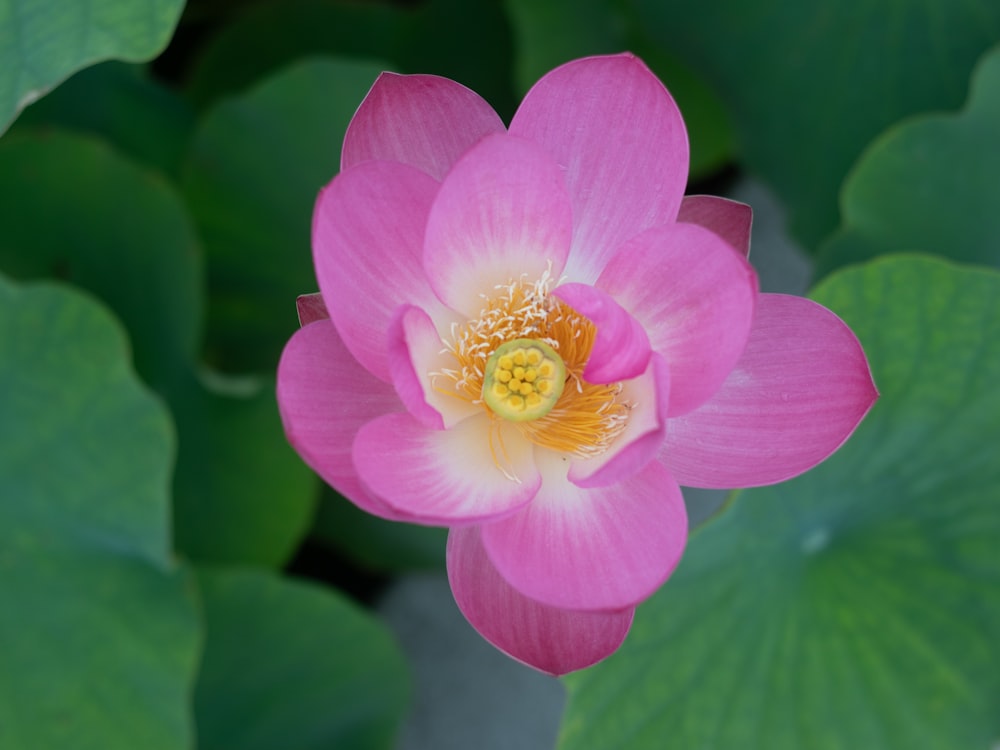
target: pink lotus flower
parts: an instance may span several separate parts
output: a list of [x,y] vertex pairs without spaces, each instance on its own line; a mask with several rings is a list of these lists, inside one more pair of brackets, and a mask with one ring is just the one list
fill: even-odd
[[762,485],[787,479],[819,463],[847,438],[877,397],[865,356],[853,333],[831,312],[806,299],[760,293],[748,260],[750,208],[717,197],[683,197],[688,167],[688,139],[679,111],[666,89],[638,59],[628,54],[573,61],[547,74],[529,91],[508,129],[484,100],[455,82],[432,76],[382,74],[354,116],[343,144],[342,170],[317,199],[313,228],[314,259],[321,294],[300,299],[301,327],[284,350],[278,373],[278,400],[289,440],[320,476],[359,507],[382,518],[450,527],[447,555],[449,579],[460,610],[481,634],[504,652],[542,671],[558,675],[590,665],[612,653],[626,637],[635,607],[667,579],[681,556],[688,530],[679,484],[712,488]]

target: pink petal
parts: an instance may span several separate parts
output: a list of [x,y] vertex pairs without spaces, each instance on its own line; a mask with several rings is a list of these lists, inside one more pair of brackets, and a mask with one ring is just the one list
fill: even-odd
[[625,429],[616,439],[610,450],[603,455],[593,458],[574,460],[570,466],[568,479],[578,486],[587,488],[610,485],[628,478],[642,469],[655,458],[665,440],[669,397],[669,368],[661,355],[654,353],[645,372],[639,377],[624,383],[621,398],[632,405]]
[[441,344],[432,322],[421,309],[410,305],[401,305],[389,328],[389,361],[393,383],[397,393],[410,414],[427,429],[444,429],[444,424],[439,412],[428,403],[425,392],[424,383],[430,379],[425,373],[420,373],[412,360],[411,349],[426,349],[427,339],[431,336]]
[[578,610],[615,610],[633,606],[653,593],[666,579],[679,561],[688,534],[683,498],[673,477],[658,461],[650,462],[642,471],[613,486],[585,490],[566,480],[566,464],[558,454],[540,450],[535,458],[543,475],[542,487],[532,502],[517,514],[482,526],[482,542],[499,573],[522,594],[550,606]]
[[646,370],[651,351],[649,339],[640,323],[603,291],[587,284],[572,283],[559,286],[552,293],[594,324],[597,332],[594,344],[583,373],[584,379],[591,383],[604,384],[635,378]]
[[757,290],[756,275],[749,263],[714,233],[693,224],[677,224],[649,230],[626,244],[601,275],[597,285],[611,295],[641,323],[649,336],[653,350],[663,354],[669,364],[671,377],[671,399],[669,413],[672,417],[692,410],[708,399],[721,386],[743,351],[749,334]]
[[329,319],[329,315],[322,297],[321,293],[313,293],[315,294],[301,295],[296,298],[296,305],[300,326],[304,326],[312,322]]
[[835,314],[808,299],[763,293],[759,299],[750,339],[742,357],[720,391],[700,409],[668,423],[668,437],[661,456],[683,485],[711,488],[750,487],[780,482],[810,469],[835,451],[849,436],[878,397],[864,353],[854,334]]
[[437,390],[432,373],[455,363],[453,358],[449,363],[442,355],[442,340],[432,320],[422,309],[409,305],[403,305],[397,311],[389,329],[389,361],[392,372],[393,383],[400,398],[410,413],[427,428],[438,429],[450,427],[482,410],[465,401]]
[[752,208],[746,204],[720,197],[704,195],[690,195],[684,197],[677,218],[678,222],[692,223],[705,227],[721,237],[744,256],[748,258],[750,249],[752,218]]
[[538,603],[524,596],[506,582],[491,563],[482,545],[478,526],[450,529],[447,550],[449,581],[458,606],[467,619],[485,639],[510,656],[540,671],[557,676],[587,667],[607,657],[619,647],[628,633],[634,613],[632,608],[614,612],[581,612],[557,608]]
[[646,228],[674,221],[685,189],[688,170],[688,141],[681,115],[668,91],[640,60],[629,54],[615,56],[586,58],[568,63],[545,75],[528,93],[510,124],[511,134],[527,137],[543,145],[559,164],[566,166],[566,181],[573,202],[574,232],[572,251],[565,273],[568,280],[592,283],[622,243]]
[[496,518],[513,512],[533,499],[542,480],[534,464],[531,445],[506,423],[492,420],[484,413],[470,418],[447,430],[428,430],[408,414],[389,414],[366,424],[358,433],[353,448],[354,465],[364,484],[372,494],[411,518],[412,522],[436,525],[452,525]]
[[422,240],[428,212],[438,184],[424,173],[403,164],[369,161],[342,172],[319,196],[313,218],[313,251],[319,285],[331,317],[350,352],[369,370],[388,383],[390,374],[386,356],[386,331],[399,304],[410,303],[431,311],[441,309],[422,271]]
[[559,166],[535,143],[505,135],[491,135],[481,141],[457,162],[443,183],[428,217],[424,256],[424,268],[439,298],[452,308],[472,317],[481,312],[483,301],[480,295],[494,293],[496,286],[526,276],[528,281],[537,280],[549,269],[557,278],[563,267],[571,238],[571,209]]
[[392,388],[374,377],[357,363],[345,347],[331,321],[319,321],[307,325],[295,332],[283,351],[277,372],[277,401],[288,440],[307,464],[326,482],[363,510],[391,520],[406,520],[405,516],[370,495],[360,483],[351,458],[351,451],[355,436],[363,424],[383,414],[400,410],[400,402]]
[[487,102],[474,92],[451,80],[431,75],[402,75],[383,73],[377,80],[354,116],[345,135],[341,161],[342,171],[365,160],[395,161],[410,165],[440,180],[462,153],[487,134],[506,131],[503,122]]

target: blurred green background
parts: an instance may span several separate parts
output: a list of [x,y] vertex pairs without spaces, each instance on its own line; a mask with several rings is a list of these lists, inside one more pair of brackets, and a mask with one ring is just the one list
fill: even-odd
[[[849,443],[823,466],[781,486],[738,492],[694,534],[677,575],[641,609],[624,649],[597,667],[564,679],[569,699],[552,732],[484,739],[475,747],[828,749],[993,750],[1000,746],[1000,217],[1000,5],[990,0],[859,0],[853,3],[638,0],[429,0],[397,3],[324,0],[0,0],[0,173],[0,749],[115,750],[389,748],[446,746],[401,728],[433,705],[378,604],[385,589],[421,570],[442,578],[445,531],[390,524],[363,514],[316,480],[285,442],[272,393],[278,355],[296,325],[295,296],[315,291],[309,241],[312,201],[337,170],[343,130],[380,70],[441,74],[475,89],[507,120],[532,82],[562,61],[630,49],[660,76],[682,107],[693,148],[689,192],[762,195],[814,272],[810,295],[844,317],[865,344],[882,399]],[[488,666],[450,675],[434,667],[443,714],[470,686],[499,682]],[[482,711],[500,713],[511,696],[497,690]],[[753,256],[784,262],[756,234]]]

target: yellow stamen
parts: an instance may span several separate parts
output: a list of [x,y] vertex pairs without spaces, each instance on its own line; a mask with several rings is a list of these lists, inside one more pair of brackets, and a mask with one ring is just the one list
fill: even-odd
[[[624,428],[632,404],[621,399],[622,384],[591,384],[581,377],[594,343],[596,329],[592,322],[549,293],[553,279],[547,274],[532,284],[523,279],[498,287],[495,296],[486,298],[479,317],[461,325],[454,325],[445,352],[455,359],[455,367],[432,373],[436,390],[475,405],[482,405],[495,420],[510,421],[530,442],[559,452],[582,457],[596,456],[604,453]],[[526,417],[511,417],[512,411],[531,414]]]

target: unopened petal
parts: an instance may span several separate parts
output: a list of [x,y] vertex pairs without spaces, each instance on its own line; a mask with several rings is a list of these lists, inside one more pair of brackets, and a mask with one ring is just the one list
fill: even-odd
[[690,195],[684,197],[677,218],[678,222],[697,224],[706,228],[718,235],[744,256],[748,258],[750,250],[752,218],[752,210],[749,205],[729,199],[707,195]]
[[505,424],[497,422],[492,428],[486,413],[474,416],[447,430],[427,429],[409,414],[391,414],[368,423],[359,431],[353,447],[354,465],[365,487],[378,498],[411,518],[413,522],[431,525],[456,525],[501,517],[517,510],[533,498],[542,480],[535,466],[530,445]]
[[627,54],[576,60],[549,72],[529,91],[510,124],[510,132],[537,141],[565,168],[567,185],[573,202],[574,230],[572,253],[565,272],[568,281],[593,283],[620,244],[648,227],[672,222],[676,217],[687,181],[689,153],[686,130],[678,108],[664,86],[639,59]]
[[569,248],[572,226],[571,209],[560,167],[535,143],[505,135],[487,137],[464,155],[446,177],[430,211],[425,238],[424,265],[427,276],[440,299],[451,308],[472,317],[479,313],[483,304],[482,295],[496,295],[496,286],[525,278],[531,283],[549,270],[557,279],[562,270]]
[[320,293],[299,295],[296,300],[296,306],[300,327],[319,320],[325,320],[331,318]]
[[307,325],[295,332],[285,348],[278,366],[277,385],[277,400],[287,439],[307,464],[329,484],[363,510],[391,520],[407,520],[407,516],[371,496],[360,483],[351,458],[352,445],[356,434],[365,423],[387,413],[398,411],[402,406],[392,387],[376,378],[356,361],[344,345],[332,323],[326,319]]
[[342,170],[367,160],[397,161],[414,167],[440,180],[460,155],[487,134],[506,131],[503,123],[491,106],[476,93],[449,79],[431,75],[400,75],[386,72],[378,78],[349,125],[342,150]]
[[506,582],[490,561],[482,545],[478,526],[450,530],[448,540],[447,558],[449,581],[458,606],[467,619],[483,637],[506,654],[540,671],[557,676],[587,667],[607,657],[619,647],[628,633],[635,612],[632,608],[611,612],[582,612],[551,607],[529,599]]
[[559,456],[547,451],[539,451],[538,462],[543,474],[542,486],[532,503],[511,517],[483,525],[482,536],[488,555],[504,579],[528,597],[551,606],[579,610],[614,610],[633,606],[653,593],[666,579],[679,561],[688,534],[684,503],[678,485],[661,463],[654,461],[628,479],[607,487],[583,489],[567,481],[566,465]]
[[719,236],[699,226],[691,224],[675,224],[649,230],[626,244],[601,275],[597,285],[610,294],[641,323],[649,336],[653,350],[662,354],[669,364],[671,377],[670,416],[684,414],[705,402],[723,383],[745,348],[752,321],[757,289],[756,275],[747,261]]
[[834,313],[808,299],[763,293],[758,302],[752,333],[743,355],[721,389],[698,410],[669,422],[662,458],[683,485],[710,488],[752,487],[783,481],[810,469],[835,451],[849,436],[878,397],[864,353],[855,335]]

